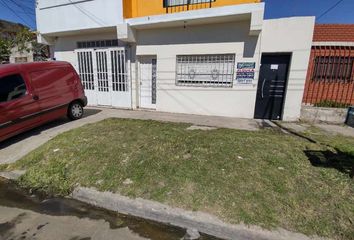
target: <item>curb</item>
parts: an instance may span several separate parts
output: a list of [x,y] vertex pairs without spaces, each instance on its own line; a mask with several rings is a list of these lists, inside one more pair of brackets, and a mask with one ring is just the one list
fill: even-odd
[[25,174],[26,171],[24,170],[13,170],[15,171],[4,172],[0,172],[0,177],[4,178],[8,180],[16,180],[24,174]]
[[[71,195],[72,198],[98,207],[125,214],[167,224],[186,229],[195,229],[202,233],[224,239],[239,240],[269,240],[273,239],[282,240],[302,240],[315,239],[299,233],[295,233],[282,229],[278,229],[275,231],[270,231],[254,226],[249,227],[245,225],[234,225],[228,224],[213,216],[205,213],[188,211],[182,209],[169,207],[167,205],[152,201],[141,199],[133,199],[109,192],[100,192],[91,188],[77,187]],[[319,240],[324,238],[315,238]]]

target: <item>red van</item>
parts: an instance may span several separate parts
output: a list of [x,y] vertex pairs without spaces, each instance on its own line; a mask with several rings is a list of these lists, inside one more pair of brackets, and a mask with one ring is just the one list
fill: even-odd
[[0,65],[0,142],[17,134],[33,128],[42,124],[59,118],[63,116],[67,116],[72,120],[80,119],[84,112],[83,107],[87,105],[87,100],[79,77],[74,68],[68,62],[51,61],[47,62],[40,62],[20,64],[12,64]]

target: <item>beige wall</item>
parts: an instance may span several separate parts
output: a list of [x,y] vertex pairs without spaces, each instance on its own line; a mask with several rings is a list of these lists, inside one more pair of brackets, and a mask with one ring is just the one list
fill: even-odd
[[[249,36],[250,22],[246,21],[244,22],[234,22],[196,26],[162,29],[155,29],[140,31],[137,34],[137,55],[157,55],[157,110],[160,111],[223,116],[249,118],[253,118],[257,80],[250,85],[240,85],[234,84],[233,88],[192,87],[176,86],[175,81],[176,55],[183,54],[214,54],[231,53],[236,54],[236,62],[247,61],[252,61],[257,63],[258,70],[259,52],[257,48],[258,37]],[[256,80],[258,77],[258,71],[256,71]]]
[[[260,51],[268,53],[292,53],[292,58],[290,69],[288,87],[285,102],[283,120],[297,120],[300,116],[301,101],[306,77],[308,61],[310,52],[312,35],[314,23],[314,17],[300,17],[271,20],[266,20],[260,37],[249,36],[249,22],[235,22],[175,28],[143,30],[137,32],[137,55],[157,55],[157,110],[160,111],[223,116],[247,118],[253,118],[255,106],[260,60]],[[233,88],[209,88],[176,86],[175,79],[176,55],[183,54],[208,54],[211,53],[236,53],[236,63],[245,61],[256,62],[256,72],[253,84],[247,85],[239,85],[234,82]]]
[[285,102],[283,119],[289,121],[298,120],[300,116],[302,99],[304,90],[307,72],[311,48],[315,17],[295,17],[293,18],[289,18],[270,20],[265,20],[262,33],[262,52],[288,52],[292,53],[292,56],[289,75],[287,92]]
[[67,61],[71,63],[76,69],[77,65],[77,57],[75,53],[75,49],[77,48],[77,42],[82,41],[105,40],[116,39],[117,37],[116,32],[112,31],[113,32],[103,32],[92,34],[80,34],[73,36],[69,36],[61,37],[57,38],[57,39],[53,48],[54,48],[54,58],[57,60]]
[[[20,52],[17,47],[13,47],[15,48],[11,49],[11,54],[9,58],[9,62],[12,63],[16,63],[16,58],[25,58],[28,60],[25,62],[32,62],[34,61],[33,54],[32,50],[27,52],[28,51],[24,51],[26,50]],[[27,46],[29,48],[31,48],[32,47],[30,43],[28,43]]]
[[[249,36],[250,21],[234,22],[182,27],[160,29],[138,30],[136,34],[137,43],[128,48],[131,55],[132,64],[130,69],[132,81],[132,108],[139,107],[139,97],[138,64],[136,64],[135,55],[157,55],[157,110],[159,111],[249,118],[253,118],[254,114],[261,52],[270,53],[292,53],[292,58],[290,69],[288,87],[285,103],[283,120],[297,120],[300,116],[301,101],[303,93],[311,45],[312,33],[315,19],[311,17],[298,17],[272,20],[265,20],[262,32],[259,36]],[[232,88],[213,88],[176,86],[175,79],[176,55],[183,54],[219,54],[222,53],[236,53],[236,62],[256,62],[255,80],[250,85],[238,85],[235,81]],[[58,38],[55,45],[55,59],[69,61],[77,68],[75,50],[77,41],[84,41],[116,38],[116,32],[100,32],[95,34],[70,36]]]

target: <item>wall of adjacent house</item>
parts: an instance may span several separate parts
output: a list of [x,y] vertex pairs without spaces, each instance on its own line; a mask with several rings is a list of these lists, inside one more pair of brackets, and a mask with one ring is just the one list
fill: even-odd
[[[17,63],[32,62],[34,61],[33,52],[32,50],[28,51],[24,50],[23,51],[19,51],[17,47],[15,47],[11,49],[11,54],[9,58],[9,62],[12,63]],[[31,44],[29,43],[28,42],[27,46],[30,50],[31,47]]]
[[[307,67],[310,52],[314,21],[313,17],[301,17],[270,20],[265,20],[261,36],[249,36],[249,21],[202,25],[198,26],[190,26],[174,28],[141,30],[137,32],[137,39],[136,55],[157,55],[157,110],[161,111],[208,115],[214,115],[245,118],[253,118],[255,106],[261,51],[269,53],[292,53],[292,58],[290,68],[288,87],[285,102],[283,120],[297,120],[300,116],[301,101],[306,77]],[[176,86],[176,55],[205,54],[222,54],[231,53],[236,54],[236,62],[256,62],[255,78],[252,84],[245,85],[234,83],[232,88],[199,87],[181,86]]]

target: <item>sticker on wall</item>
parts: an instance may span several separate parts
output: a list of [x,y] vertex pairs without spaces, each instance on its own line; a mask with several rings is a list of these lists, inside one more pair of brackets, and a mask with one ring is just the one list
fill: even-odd
[[271,64],[271,70],[278,70],[279,66],[278,64]]
[[239,84],[252,84],[253,79],[254,81],[255,71],[255,62],[241,62],[237,64],[236,81]]

